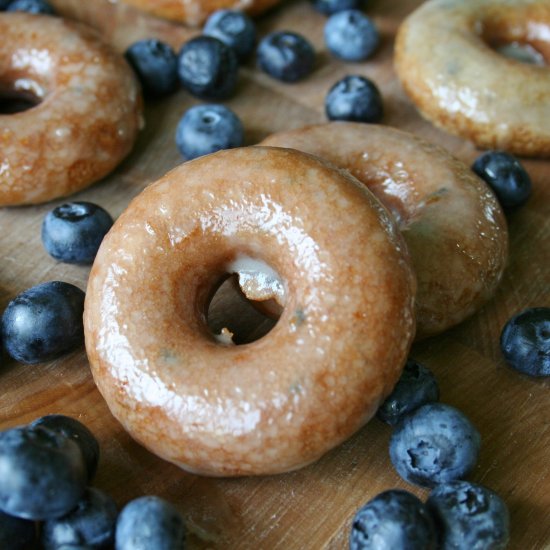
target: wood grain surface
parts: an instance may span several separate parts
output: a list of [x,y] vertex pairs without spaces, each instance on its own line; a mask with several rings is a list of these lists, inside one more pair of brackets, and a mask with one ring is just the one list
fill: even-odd
[[[211,479],[190,475],[158,459],[135,443],[112,417],[92,380],[83,349],[59,360],[27,367],[4,356],[0,372],[0,429],[11,427],[49,413],[63,413],[80,419],[98,436],[103,454],[94,484],[112,495],[119,506],[140,495],[157,494],[173,502],[185,517],[189,531],[189,549],[346,549],[351,519],[357,508],[383,490],[402,487],[425,499],[427,492],[404,483],[393,470],[387,453],[391,429],[375,419],[348,441],[316,463],[293,473],[270,477],[230,479]],[[470,319],[446,333],[415,345],[411,354],[434,371],[441,387],[441,400],[461,409],[475,424],[483,436],[480,459],[470,478],[491,487],[503,497],[511,511],[512,549],[550,549],[550,382],[526,378],[506,367],[499,349],[499,333],[509,317],[525,307],[549,305],[550,162],[526,159],[525,164],[534,182],[533,196],[525,207],[509,217],[510,257],[506,273],[494,299]],[[323,99],[330,85],[346,74],[364,74],[375,80],[383,93],[386,110],[384,123],[416,133],[445,146],[469,165],[479,153],[470,143],[442,132],[422,120],[404,94],[392,68],[393,39],[402,18],[421,2],[413,0],[371,0],[366,9],[382,30],[382,45],[372,60],[357,65],[333,60],[323,46],[323,17],[303,0],[285,3],[257,21],[260,35],[277,28],[301,32],[313,42],[319,57],[314,73],[302,83],[290,85],[276,82],[257,70],[252,60],[242,68],[237,95],[227,103],[244,121],[247,145],[256,143],[272,132],[324,121]],[[197,102],[182,90],[166,100],[146,105],[146,126],[133,151],[112,175],[72,198],[102,204],[115,218],[146,185],[182,161],[174,142],[175,125],[185,110]],[[0,307],[4,308],[16,294],[45,280],[64,280],[85,289],[89,268],[56,263],[41,247],[40,228],[44,214],[62,201],[35,207],[0,209]],[[55,0],[54,5],[65,16],[90,22],[121,52],[134,40],[156,35],[176,47],[199,31],[148,17],[123,4],[101,0]]]

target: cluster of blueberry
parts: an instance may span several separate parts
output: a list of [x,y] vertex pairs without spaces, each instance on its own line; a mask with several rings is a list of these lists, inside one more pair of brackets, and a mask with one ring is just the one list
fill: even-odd
[[7,11],[9,12],[22,11],[30,13],[54,15],[55,11],[51,5],[49,4],[47,0],[0,0],[0,11]]
[[98,442],[90,430],[76,419],[62,415],[47,415],[27,425],[0,432],[0,461],[2,468],[0,479],[0,549],[27,550],[35,547],[37,540],[44,550],[114,548],[118,550],[146,550],[165,548],[183,548],[185,537],[185,526],[181,515],[170,503],[156,496],[144,496],[131,501],[118,513],[116,504],[111,497],[98,489],[89,486],[97,469],[100,451]]

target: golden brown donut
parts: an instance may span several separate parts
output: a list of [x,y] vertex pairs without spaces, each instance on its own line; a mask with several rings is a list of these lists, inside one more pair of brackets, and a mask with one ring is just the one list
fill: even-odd
[[501,54],[497,50],[503,46],[513,44],[525,45],[538,53],[539,58],[550,62],[550,2],[546,0],[429,0],[423,4],[405,20],[398,32],[395,49],[395,68],[405,90],[423,115],[434,124],[452,133],[471,140],[479,147],[505,150],[518,155],[549,157],[550,153],[550,72],[549,67],[525,63]]
[[[414,335],[414,278],[402,239],[388,213],[361,183],[317,159],[296,151],[273,148],[253,147],[223,151],[183,164],[153,184],[132,202],[103,241],[89,277],[84,316],[87,351],[95,381],[113,413],[133,437],[153,452],[191,472],[221,476],[276,473],[298,468],[315,460],[365,424],[397,381]],[[237,260],[248,258],[264,263],[277,273],[284,287],[284,311],[271,332],[250,344],[235,346],[218,341],[207,329],[205,314],[212,290]]]
[[0,114],[0,205],[14,205],[38,203],[74,193],[107,175],[130,151],[142,123],[141,112],[142,104],[138,83],[125,60],[101,41],[94,31],[79,24],[54,17],[24,13],[0,13],[0,93],[30,97],[40,103],[28,110],[12,114]]
[[394,215],[408,245],[418,284],[416,303],[417,339],[439,333],[460,322],[477,310],[493,293],[500,280],[506,263],[508,243],[506,222],[500,207],[492,192],[468,167],[445,151],[411,134],[388,127],[348,122],[334,122],[275,134],[262,141],[263,145],[290,147],[320,156],[345,169],[365,184]]

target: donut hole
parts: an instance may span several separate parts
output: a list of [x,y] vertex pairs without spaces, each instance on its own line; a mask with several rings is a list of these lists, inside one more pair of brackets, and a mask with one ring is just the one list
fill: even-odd
[[6,83],[0,82],[0,114],[14,114],[26,111],[35,107],[41,103],[43,98],[43,90],[34,82],[27,80],[19,80],[14,83]]

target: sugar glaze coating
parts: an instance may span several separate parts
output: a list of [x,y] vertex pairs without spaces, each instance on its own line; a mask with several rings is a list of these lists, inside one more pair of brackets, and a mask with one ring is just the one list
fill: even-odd
[[78,191],[109,173],[130,151],[142,123],[141,113],[142,103],[138,84],[126,61],[101,41],[94,31],[82,25],[55,17],[18,13],[0,13],[0,92],[31,96],[41,103],[25,111],[12,114],[0,114],[0,205],[17,205],[43,202]]
[[[221,476],[276,473],[299,468],[319,458],[365,424],[397,381],[414,335],[414,278],[401,235],[382,205],[357,180],[304,153],[276,148],[253,147],[223,151],[182,164],[142,192],[121,215],[101,245],[89,279],[84,316],[87,351],[95,381],[113,413],[134,438],[160,456],[192,472]],[[285,306],[277,325],[265,336],[247,345],[222,345],[207,329],[205,314],[213,287],[244,256],[264,262],[277,272],[285,287]]]
[[500,280],[506,264],[508,245],[506,220],[491,190],[468,167],[444,150],[413,135],[390,127],[346,122],[333,122],[270,135],[262,144],[296,149],[317,155],[348,171],[367,186],[393,214],[405,238],[416,274],[418,286],[416,301],[417,339],[439,333],[460,322],[473,313],[491,297]]

